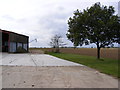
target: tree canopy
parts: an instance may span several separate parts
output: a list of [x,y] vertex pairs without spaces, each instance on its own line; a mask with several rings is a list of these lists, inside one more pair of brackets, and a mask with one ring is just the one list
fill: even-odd
[[83,12],[77,9],[74,13],[74,16],[69,18],[68,23],[68,31],[67,36],[69,40],[73,42],[74,46],[78,46],[78,45],[82,46],[83,44],[87,45],[91,43],[95,43],[97,46],[98,54],[98,58],[100,58],[100,48],[102,48],[109,45],[112,45],[114,41],[115,42],[120,43],[120,37],[119,39],[120,33],[120,25],[119,21],[118,16],[114,14],[115,12],[114,7],[112,6],[106,7],[108,6],[104,6],[99,3],[95,3],[94,5],[89,8],[83,10]]

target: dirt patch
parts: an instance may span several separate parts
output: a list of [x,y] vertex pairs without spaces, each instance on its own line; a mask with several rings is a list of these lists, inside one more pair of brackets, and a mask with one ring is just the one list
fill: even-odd
[[30,53],[35,54],[44,54],[44,51],[35,49],[36,50],[29,50]]

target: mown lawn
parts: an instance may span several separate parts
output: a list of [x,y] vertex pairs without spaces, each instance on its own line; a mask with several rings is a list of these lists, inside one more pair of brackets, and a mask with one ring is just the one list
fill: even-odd
[[103,73],[114,76],[115,77],[116,77],[120,78],[120,75],[118,75],[118,60],[103,58],[99,60],[95,58],[97,57],[89,56],[81,55],[73,54],[59,53],[55,53],[49,52],[51,53],[47,53],[49,54],[63,59],[74,62],[82,64],[88,66],[97,70]]

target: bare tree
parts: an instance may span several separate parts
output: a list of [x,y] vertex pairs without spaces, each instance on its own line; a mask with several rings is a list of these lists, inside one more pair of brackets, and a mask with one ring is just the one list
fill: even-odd
[[67,45],[62,41],[62,36],[60,35],[55,35],[51,38],[50,45],[51,46],[54,48],[55,48],[55,52],[58,53],[60,52],[60,49],[58,48],[65,46],[63,45]]

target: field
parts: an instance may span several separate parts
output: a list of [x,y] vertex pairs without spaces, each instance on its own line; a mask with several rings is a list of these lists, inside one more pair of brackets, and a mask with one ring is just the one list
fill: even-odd
[[[75,54],[84,55],[91,56],[95,56],[96,58],[97,54],[97,49],[95,48],[75,48],[77,49],[71,48],[60,48],[60,52],[64,53]],[[118,48],[102,48],[101,51],[101,56],[102,58],[106,58],[118,60]],[[55,50],[52,48],[32,48],[29,50],[35,50],[33,51],[39,52],[39,50],[42,50],[46,52],[47,50],[49,52],[50,50],[50,52]]]

